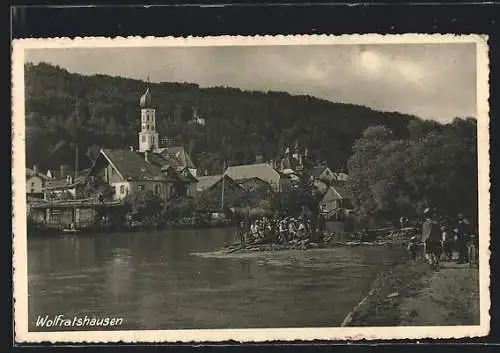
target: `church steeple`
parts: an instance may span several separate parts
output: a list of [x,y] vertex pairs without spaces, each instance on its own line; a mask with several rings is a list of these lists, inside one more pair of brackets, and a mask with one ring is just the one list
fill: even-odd
[[152,108],[152,100],[151,95],[149,89],[149,87],[147,87],[146,92],[141,96],[140,101],[140,105],[141,109],[145,109]]
[[141,130],[139,133],[139,152],[143,152],[158,149],[159,140],[155,125],[155,109],[153,105],[152,100],[151,94],[149,88],[149,77],[148,80],[148,86],[145,93],[141,96],[139,104],[141,109]]

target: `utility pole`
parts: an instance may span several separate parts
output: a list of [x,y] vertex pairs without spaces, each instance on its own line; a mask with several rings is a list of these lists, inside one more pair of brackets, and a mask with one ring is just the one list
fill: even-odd
[[74,180],[75,178],[74,182],[76,182],[76,179],[78,175],[78,157],[79,151],[78,146],[79,145],[75,144],[75,163]]
[[221,200],[221,213],[225,212],[224,211],[224,198],[225,180],[225,161],[223,161],[222,179],[222,183]]

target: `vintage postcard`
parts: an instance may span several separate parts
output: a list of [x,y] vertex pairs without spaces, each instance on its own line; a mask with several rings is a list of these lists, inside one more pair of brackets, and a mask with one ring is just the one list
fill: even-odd
[[481,35],[375,35],[164,38],[58,38],[14,40],[12,44],[13,210],[13,269],[15,342],[240,342],[478,337],[489,334],[490,291],[489,133],[488,38]]

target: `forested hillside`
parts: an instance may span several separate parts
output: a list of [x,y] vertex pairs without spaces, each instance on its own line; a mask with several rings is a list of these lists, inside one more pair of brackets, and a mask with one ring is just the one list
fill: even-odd
[[[157,130],[161,137],[171,137],[175,143],[185,145],[200,169],[207,169],[209,173],[219,173],[222,159],[234,164],[253,162],[259,153],[266,159],[275,159],[285,145],[298,141],[302,145],[308,147],[310,152],[316,159],[327,161],[332,168],[344,168],[352,152],[352,144],[368,126],[383,125],[391,129],[396,137],[405,138],[408,134],[407,126],[409,122],[418,118],[398,113],[379,112],[365,107],[348,104],[335,103],[308,96],[295,96],[281,92],[260,92],[221,87],[211,88],[201,88],[194,84],[182,83],[151,83],[150,89],[157,111]],[[42,168],[56,167],[62,164],[74,165],[76,144],[79,148],[79,168],[87,167],[100,147],[113,148],[126,148],[130,145],[136,145],[140,119],[139,100],[147,85],[142,81],[101,75],[85,76],[70,73],[63,69],[42,63],[37,65],[27,64],[25,68],[27,166],[37,164]],[[193,107],[206,122],[205,126],[188,123],[193,115]]]

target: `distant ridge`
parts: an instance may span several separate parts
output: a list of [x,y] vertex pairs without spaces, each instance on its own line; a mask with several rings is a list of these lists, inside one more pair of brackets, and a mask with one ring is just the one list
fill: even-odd
[[[211,173],[220,173],[220,166],[223,160],[236,164],[252,163],[259,154],[266,160],[274,159],[282,152],[285,145],[292,145],[297,139],[301,146],[306,146],[316,159],[326,161],[334,168],[343,168],[351,153],[352,144],[368,126],[382,124],[393,130],[396,137],[404,137],[408,135],[407,124],[418,117],[394,112],[380,112],[367,107],[344,103],[336,103],[306,95],[294,95],[284,92],[245,91],[237,88],[216,87],[200,88],[196,83],[149,83],[151,93],[157,105],[156,111],[157,130],[161,137],[170,137],[174,144],[184,146],[198,167]],[[74,152],[70,147],[77,141],[81,154],[80,163],[88,164],[98,148],[125,148],[137,144],[139,123],[139,100],[146,83],[140,80],[99,74],[88,76],[71,73],[64,69],[44,63],[25,65],[27,148],[28,167],[36,163],[43,167],[53,167],[63,164],[73,165]],[[207,121],[204,127],[186,123],[192,119],[194,107],[200,117]]]

